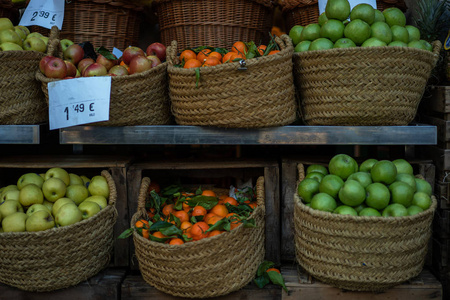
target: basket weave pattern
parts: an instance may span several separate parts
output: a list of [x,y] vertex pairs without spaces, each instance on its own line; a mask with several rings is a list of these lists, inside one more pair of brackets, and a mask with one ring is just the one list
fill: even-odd
[[292,62],[293,46],[289,36],[285,35],[281,38],[275,37],[282,50],[277,54],[246,60],[247,70],[239,70],[240,66],[238,62],[222,64],[217,66],[200,68],[200,76],[197,88],[196,73],[194,69],[184,69],[173,65],[177,63],[176,53],[177,45],[175,40],[168,48],[168,57],[169,91],[172,107],[172,112],[177,123],[181,125],[190,125],[211,126],[235,128],[255,128],[287,125],[296,120],[297,104],[294,97],[295,89],[293,82]]
[[431,225],[437,202],[434,196],[431,208],[414,216],[402,217],[366,217],[334,214],[313,209],[303,204],[299,196],[294,194],[295,203],[294,216],[296,257],[299,264],[309,273],[317,279],[340,288],[357,291],[367,291],[380,292],[406,281],[418,275],[422,270],[431,233]]
[[407,125],[414,119],[428,79],[438,58],[441,45],[440,41],[434,41],[433,46],[433,52],[413,48],[399,47],[356,47],[344,49],[334,49],[302,52],[293,54],[295,83],[301,98],[301,112],[306,125],[342,125],[367,126]]
[[0,250],[2,254],[0,258],[0,282],[26,291],[39,292],[50,291],[69,287],[77,284],[93,276],[106,267],[109,263],[111,257],[113,245],[113,228],[118,214],[115,205],[117,198],[116,186],[110,174],[106,171],[102,171],[102,176],[106,177],[110,189],[109,204],[97,214],[90,218],[68,226],[60,227],[38,232],[17,232],[1,233],[0,238]]
[[[159,290],[174,296],[193,298],[201,298],[221,296],[240,289],[249,283],[255,276],[258,266],[264,259],[265,254],[264,245],[265,210],[264,201],[264,178],[260,177],[257,181],[257,200],[258,204],[251,216],[256,222],[256,228],[244,228],[242,225],[231,231],[212,237],[180,245],[170,245],[147,240],[134,231],[133,237],[136,255],[138,260],[141,273],[145,281]],[[131,226],[133,226],[138,219],[146,216],[145,209],[146,194],[151,180],[145,176],[142,181],[138,203],[138,211],[133,215]]]
[[152,4],[158,16],[162,43],[167,46],[174,40],[178,41],[178,51],[187,48],[209,45],[212,46],[227,48],[237,41],[249,41],[253,40],[257,43],[261,42],[265,44],[268,42],[268,35],[272,26],[273,5],[271,0],[198,0],[194,1],[190,0],[154,0]]

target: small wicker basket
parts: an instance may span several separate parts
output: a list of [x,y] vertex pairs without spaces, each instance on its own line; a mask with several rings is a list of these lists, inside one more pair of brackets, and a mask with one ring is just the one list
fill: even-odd
[[[310,274],[321,281],[339,288],[355,291],[363,291],[380,292],[402,283],[418,275],[422,270],[428,248],[428,243],[431,236],[431,225],[437,205],[436,197],[432,196],[432,205],[428,210],[412,216],[402,217],[372,217],[343,215],[315,210],[303,204],[301,199],[296,192],[294,198],[295,204],[294,215],[296,260]],[[299,178],[304,178],[304,164],[298,164]]]
[[10,1],[12,0],[0,0],[0,18],[9,18],[15,26],[18,23],[19,19],[19,7],[15,5]]
[[155,11],[158,17],[162,44],[169,45],[174,39],[178,42],[177,46],[179,51],[188,48],[202,46],[215,46],[224,48],[229,47],[236,41],[253,41],[266,44],[268,41],[268,34],[272,28],[273,16],[273,1],[267,0],[154,0],[152,4]]
[[177,52],[177,42],[173,41],[167,50],[168,59],[169,91],[172,107],[172,112],[177,123],[181,125],[193,125],[235,128],[256,128],[288,125],[296,120],[297,104],[295,100],[295,88],[293,84],[292,59],[293,51],[292,41],[286,34],[279,38],[275,38],[282,51],[272,55],[250,59],[246,61],[246,70],[241,70],[240,62],[221,64],[216,66],[200,68],[200,79],[196,79],[196,70],[177,67],[173,66],[178,63]]
[[[134,232],[133,237],[136,255],[138,260],[141,273],[145,281],[152,286],[161,291],[178,297],[199,298],[215,297],[227,294],[240,289],[252,281],[260,264],[264,259],[265,253],[264,246],[265,210],[264,177],[259,177],[256,184],[257,206],[250,217],[256,221],[256,228],[245,228],[241,225],[233,230],[213,237],[205,238],[201,240],[180,245],[172,245],[151,241]],[[145,204],[150,178],[144,177],[141,184],[137,212],[132,216],[131,227],[139,220],[146,217]]]
[[437,62],[441,45],[440,41],[434,41],[433,46],[433,52],[420,49],[404,47],[363,47],[341,48],[301,52],[293,54],[295,83],[300,96],[300,110],[304,121],[307,125],[352,126],[386,126],[407,125],[414,120],[420,102],[432,70]]
[[116,184],[108,171],[102,171],[101,175],[107,179],[110,191],[108,206],[104,208],[98,213],[90,218],[68,226],[60,227],[37,232],[9,232],[0,234],[0,247],[1,251],[0,260],[0,282],[26,291],[37,292],[51,291],[69,287],[77,284],[95,275],[103,269],[108,266],[112,253],[114,239],[113,234],[113,228],[118,215],[115,205],[117,198]]

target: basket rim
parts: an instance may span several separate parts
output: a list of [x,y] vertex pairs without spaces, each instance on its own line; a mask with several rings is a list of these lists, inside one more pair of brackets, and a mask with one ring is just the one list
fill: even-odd
[[[267,7],[272,8],[275,6],[275,2],[277,1],[271,0],[245,0],[248,1],[255,2],[259,4],[263,5]],[[155,5],[155,6],[165,2],[173,2],[173,0],[153,0],[152,5],[152,6]],[[222,0],[221,0],[217,0],[220,2],[226,2]],[[184,1],[182,0],[177,0],[180,1]],[[239,1],[243,1],[241,0],[236,0]],[[235,0],[234,0],[232,1],[237,1]],[[187,0],[189,1],[191,0]]]

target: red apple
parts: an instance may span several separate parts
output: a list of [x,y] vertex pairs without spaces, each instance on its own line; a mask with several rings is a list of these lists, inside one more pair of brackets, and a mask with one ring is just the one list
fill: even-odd
[[130,74],[140,73],[148,70],[151,69],[153,63],[144,56],[136,56],[130,61],[129,68],[129,74],[132,75]]
[[67,60],[71,62],[75,65],[76,65],[83,59],[84,55],[84,51],[82,47],[80,45],[76,44],[71,44],[73,45],[68,46],[66,50],[63,53],[64,60]]
[[108,73],[105,67],[101,64],[97,63],[93,63],[86,68],[82,74],[83,76],[84,77],[104,76]]
[[145,53],[141,48],[133,46],[130,46],[124,50],[122,56],[122,60],[125,64],[129,65],[132,58],[139,55],[141,56],[145,56]]
[[150,55],[146,57],[148,58],[147,59],[151,61],[151,64],[152,68],[157,66],[157,65],[161,64],[161,60],[155,55]]
[[129,74],[126,67],[119,65],[115,65],[117,66],[113,66],[108,72],[108,73],[113,76],[117,76],[128,75]]
[[45,76],[49,78],[62,78],[66,77],[67,72],[67,68],[65,63],[62,59],[55,57],[54,57],[50,60],[49,60],[45,67],[44,72]]
[[77,68],[80,72],[82,74],[85,68],[90,65],[96,62],[91,58],[84,58],[78,63]]
[[40,71],[44,74],[45,67],[48,63],[53,57],[54,56],[47,55],[49,56],[45,56],[40,60],[39,67]]
[[81,73],[77,68],[75,78],[81,77]]
[[[104,65],[107,70],[111,69],[113,66],[117,65],[118,61],[116,58],[116,60],[112,59],[108,59],[104,56],[100,54],[99,54],[97,58],[96,62],[101,64]],[[116,57],[115,54],[114,57]]]
[[165,61],[166,57],[166,47],[162,44],[158,42],[154,42],[147,47],[146,52],[147,56],[152,55],[156,55],[161,61]]
[[77,72],[77,68],[76,67],[72,62],[66,60],[63,62],[65,62],[67,69],[67,77],[75,77]]

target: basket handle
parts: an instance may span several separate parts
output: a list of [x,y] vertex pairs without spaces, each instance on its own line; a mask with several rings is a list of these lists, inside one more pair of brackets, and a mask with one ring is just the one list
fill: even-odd
[[264,178],[263,176],[259,176],[256,182],[256,194],[257,202],[258,206],[265,206],[265,185]]
[[52,26],[49,37],[48,45],[47,54],[48,55],[56,57],[63,58],[63,52],[60,44],[59,35],[59,30],[56,26]]
[[109,198],[109,205],[114,206],[116,206],[115,205],[117,198],[117,191],[116,186],[114,180],[109,172],[105,170],[104,169],[101,173],[102,176],[106,178],[109,188],[110,193]]
[[147,197],[147,192],[151,181],[150,178],[146,177],[144,177],[141,181],[141,186],[139,191],[138,202],[137,213],[138,213],[143,216],[147,215],[146,214],[146,210],[145,206]]
[[297,166],[298,176],[298,183],[304,180],[305,178],[305,169],[303,164],[301,163],[300,162]]
[[440,40],[435,40],[437,41],[432,42],[434,58],[433,64],[433,68],[434,68],[439,58],[441,47],[442,49],[442,44]]
[[283,50],[287,48],[292,47],[293,49],[293,44],[291,39],[290,38],[287,34],[284,34],[280,36],[282,37],[275,36],[275,40],[278,45],[279,45],[281,50]]
[[177,64],[177,41],[175,40],[174,39],[171,43],[171,45],[167,47],[166,52],[167,62],[168,60],[169,65],[173,65]]

